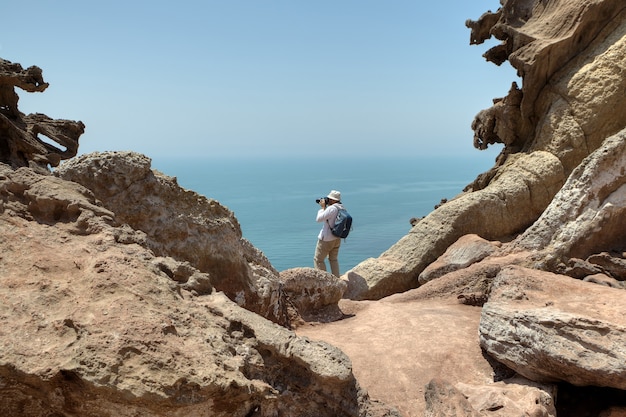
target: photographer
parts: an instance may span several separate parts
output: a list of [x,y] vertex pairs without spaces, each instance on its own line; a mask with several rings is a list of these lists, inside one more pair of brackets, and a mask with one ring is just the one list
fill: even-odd
[[338,259],[338,254],[341,242],[341,239],[333,235],[330,228],[335,222],[339,208],[342,207],[341,202],[341,195],[339,191],[333,190],[327,196],[316,200],[321,207],[317,213],[316,222],[323,222],[323,226],[319,233],[314,258],[314,264],[315,268],[326,271],[325,259],[328,257],[332,274],[339,278],[340,274]]

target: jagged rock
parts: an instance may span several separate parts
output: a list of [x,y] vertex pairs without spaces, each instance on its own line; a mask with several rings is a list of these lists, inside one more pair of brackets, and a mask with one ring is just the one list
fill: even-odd
[[150,158],[133,152],[106,152],[82,155],[62,164],[55,172],[58,177],[79,183],[90,189],[102,204],[116,214],[117,220],[147,234],[147,244],[157,255],[186,261],[203,273],[204,288],[210,285],[244,307],[276,322],[284,324],[288,321],[276,307],[285,301],[280,299],[278,273],[260,251],[252,246],[242,235],[240,225],[232,212],[218,202],[181,187],[177,183],[176,179],[152,170]]
[[602,269],[597,266],[592,264],[588,261],[576,258],[568,258],[570,259],[565,259],[555,267],[553,272],[569,276],[576,279],[582,279],[587,276],[601,273]]
[[286,294],[289,301],[295,308],[301,317],[307,321],[330,321],[338,319],[342,317],[342,313],[338,308],[338,303],[346,289],[346,283],[328,272],[312,268],[301,267],[288,269],[280,272],[280,280],[282,285],[282,289]]
[[494,280],[488,302],[483,307],[479,329],[481,346],[493,357],[525,377],[538,382],[549,382],[562,381],[581,386],[588,385],[626,389],[626,320],[623,315],[624,303],[624,292],[620,290],[583,282],[559,275],[515,266],[508,266],[503,269]]
[[[43,114],[35,114],[25,115],[19,111],[18,106],[19,97],[15,91],[15,86],[27,92],[43,92],[49,85],[43,81],[42,69],[33,65],[25,70],[18,64],[0,58],[0,161],[14,167],[30,167],[40,172],[48,172],[48,166],[58,166],[61,160],[68,159],[76,155],[78,148],[78,141],[85,128],[84,123],[67,120],[54,120]],[[42,140],[39,135],[45,136],[48,140]],[[54,146],[49,142],[56,142],[59,146]]]
[[[14,170],[7,165],[0,163],[0,213],[5,213],[10,216],[16,216],[46,224],[52,224],[75,234],[86,234],[96,232],[108,227],[117,225],[114,213],[102,206],[88,189],[78,184],[69,183],[49,175],[42,175],[28,168],[21,168]],[[145,240],[144,235],[140,233],[133,233],[137,241]],[[125,229],[115,229],[121,232]]]
[[626,245],[626,228],[623,220],[626,213],[626,177],[622,174],[626,169],[626,129],[608,139],[574,171],[565,184],[539,219],[511,244],[510,250],[533,250],[543,253],[544,269],[554,270],[557,264],[568,258],[585,259],[593,254],[606,251],[621,251]]
[[181,287],[189,291],[194,295],[201,295],[210,294],[213,289],[210,275],[206,273],[202,273],[197,270],[188,262],[179,262],[172,258],[163,258],[159,257],[154,259],[153,264],[161,271],[165,273],[168,277],[181,284]]
[[222,294],[189,287],[189,282],[205,276],[187,262],[157,257],[146,246],[145,234],[137,231],[133,241],[130,227],[117,224],[114,213],[103,207],[84,186],[48,175],[40,175],[27,168],[14,170],[0,163],[0,254],[0,380],[0,401],[4,415],[35,416],[47,415],[132,416],[261,416],[290,415],[313,416],[398,416],[392,409],[370,399],[354,379],[349,358],[334,346],[297,337],[294,333],[236,305]]
[[472,43],[481,43],[493,35],[503,42],[485,53],[487,59],[497,64],[508,60],[522,78],[521,91],[515,84],[504,99],[497,99],[493,108],[479,113],[473,126],[479,148],[492,143],[503,143],[505,147],[492,170],[482,175],[466,188],[467,192],[440,207],[414,226],[406,236],[376,259],[369,259],[353,268],[349,281],[359,285],[355,288],[349,288],[347,292],[353,299],[373,299],[383,297],[393,291],[405,291],[418,285],[417,276],[463,234],[475,233],[489,240],[500,240],[523,231],[539,217],[572,171],[606,139],[626,126],[623,110],[626,106],[626,77],[623,70],[626,60],[626,14],[622,2],[611,0],[580,1],[556,0],[548,3],[538,0],[507,0],[496,13],[487,13],[478,21],[468,21]]
[[469,234],[461,237],[453,244],[434,262],[425,268],[419,276],[418,280],[421,285],[427,282],[440,277],[450,272],[468,267],[468,266],[481,260],[494,253],[500,244],[490,242],[474,234]]
[[486,13],[477,21],[468,21],[467,25],[471,30],[471,43],[481,44],[492,36],[503,42],[485,53],[484,57],[498,65],[507,60],[517,71],[523,82],[521,93],[513,88],[505,99],[517,104],[519,116],[513,118],[506,112],[498,110],[502,102],[497,102],[492,111],[496,120],[489,120],[487,124],[476,119],[474,128],[480,143],[505,143],[509,153],[525,149],[531,152],[538,149],[548,150],[558,156],[563,163],[568,175],[583,158],[599,146],[605,138],[622,129],[626,122],[621,111],[626,104],[626,98],[621,92],[626,85],[623,72],[626,18],[622,2],[612,0],[577,1],[558,0],[547,3],[540,0],[509,1],[502,1],[502,6],[496,13]]

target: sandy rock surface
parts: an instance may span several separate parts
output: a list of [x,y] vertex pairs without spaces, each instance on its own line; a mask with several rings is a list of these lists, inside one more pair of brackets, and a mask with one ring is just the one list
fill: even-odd
[[324,340],[338,347],[351,358],[356,378],[372,396],[397,408],[404,416],[421,416],[424,410],[425,386],[435,374],[452,381],[464,381],[469,384],[486,384],[493,380],[493,370],[483,357],[477,343],[478,339],[477,329],[480,318],[480,308],[460,304],[454,300],[444,303],[438,300],[399,303],[385,300],[378,302],[360,302],[346,301],[339,304],[343,312],[349,315],[351,310],[355,311],[354,317],[327,324],[297,328],[297,334],[316,340]]

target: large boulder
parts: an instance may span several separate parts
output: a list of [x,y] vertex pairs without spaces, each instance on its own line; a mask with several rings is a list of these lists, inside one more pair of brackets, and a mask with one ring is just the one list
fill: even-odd
[[147,238],[146,243],[157,255],[186,261],[195,268],[208,275],[211,285],[244,307],[276,322],[286,324],[287,318],[274,307],[285,300],[280,300],[278,273],[265,256],[242,236],[241,228],[234,214],[219,202],[178,186],[176,179],[151,169],[151,159],[143,155],[132,152],[97,152],[80,156],[64,163],[55,171],[55,175],[66,180],[80,183],[91,191],[104,207],[115,213],[117,220],[145,233]]
[[624,290],[584,282],[560,275],[514,266],[504,268],[494,280],[488,302],[483,306],[479,328],[481,345],[485,351],[502,363],[524,376],[535,381],[553,382],[564,381],[574,385],[609,387],[626,390],[626,320],[622,312],[626,306]]
[[[544,269],[556,270],[560,263],[565,263],[572,258],[585,259],[600,252],[620,252],[626,245],[626,224],[623,220],[626,215],[626,151],[626,129],[605,140],[601,147],[584,160],[572,174],[540,218],[511,244],[510,250],[531,250],[541,253],[541,261],[545,264]],[[617,262],[611,269],[604,260],[605,267],[618,276],[624,276],[625,272],[621,272]],[[600,262],[597,255],[594,263]]]
[[307,321],[329,321],[341,318],[342,314],[337,306],[345,291],[346,287],[346,283],[328,272],[313,268],[303,267],[298,268],[291,268],[280,272],[280,276],[281,288],[287,297],[288,304],[294,307],[300,317]]

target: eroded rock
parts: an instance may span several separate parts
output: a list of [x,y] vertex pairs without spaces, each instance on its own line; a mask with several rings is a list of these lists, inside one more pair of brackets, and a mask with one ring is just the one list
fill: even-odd
[[307,321],[329,321],[338,319],[343,316],[338,307],[338,303],[346,289],[347,284],[330,273],[312,268],[301,267],[288,269],[280,272],[281,287],[287,296],[287,300],[296,310],[303,319]]
[[481,416],[471,405],[465,396],[449,382],[442,379],[437,378],[430,381],[425,388],[425,396],[426,408],[424,414],[425,417],[479,417]]
[[580,281],[559,275],[515,266],[510,266],[503,269],[494,280],[488,302],[483,307],[479,329],[481,346],[493,357],[530,380],[550,382],[562,381],[581,386],[588,385],[626,389],[626,321],[623,314],[626,303],[622,290]]
[[136,231],[137,239],[128,239],[133,229],[118,224],[113,213],[104,207],[83,186],[48,175],[40,175],[24,167],[14,171],[1,163],[0,248],[0,352],[0,400],[4,414],[31,417],[44,415],[137,416],[270,416],[281,415],[397,417],[397,412],[369,398],[355,380],[350,359],[338,349],[326,343],[308,340],[235,304],[224,295],[201,286],[203,274],[188,263],[157,256],[147,247],[145,233]]
[[443,254],[447,248],[463,235],[475,233],[489,240],[498,240],[523,231],[534,222],[548,205],[565,180],[562,165],[555,156],[547,152],[536,152],[509,159],[504,170],[499,173],[487,188],[458,196],[429,214],[411,229],[409,233],[377,258],[366,259],[343,276],[349,282],[345,297],[353,299],[376,299],[417,287],[419,274],[430,264]]
[[490,385],[475,386],[459,383],[456,387],[467,399],[472,408],[482,416],[500,417],[519,416],[546,417],[557,417],[555,402],[557,398],[557,387],[552,384],[541,384],[519,377],[515,377],[504,381],[500,381]]
[[261,251],[253,247],[242,235],[240,226],[234,214],[217,201],[180,187],[175,179],[151,169],[151,159],[135,152],[106,152],[82,155],[63,164],[54,173],[58,177],[81,184],[92,191],[96,198],[108,209],[115,213],[117,220],[147,234],[147,244],[157,255],[187,262],[206,275],[195,277],[207,283],[200,285],[206,288],[210,285],[244,307],[276,322],[285,324],[288,320],[276,306],[285,301],[280,299],[278,273]]
[[[503,42],[484,54],[487,59],[499,65],[507,61],[516,69],[523,82],[514,84],[505,98],[494,100],[495,106],[479,113],[473,125],[477,147],[483,148],[495,142],[505,145],[493,169],[479,176],[461,195],[438,208],[414,226],[408,234],[377,258],[365,260],[347,274],[349,285],[346,295],[354,299],[374,299],[416,287],[418,275],[462,235],[473,233],[490,240],[504,240],[523,232],[538,219],[563,185],[566,178],[610,137],[619,133],[626,125],[626,97],[623,93],[626,83],[626,10],[623,3],[615,0],[572,1],[508,0],[494,13],[486,13],[477,21],[468,21],[471,43],[481,43],[492,36]],[[622,207],[621,190],[613,186],[611,196],[605,193],[598,195],[608,203],[603,214],[595,219],[596,230],[604,230],[605,238],[599,233],[587,241],[586,234],[566,227],[558,232],[563,245],[572,248],[570,256],[584,259],[591,253],[609,250],[607,242],[615,243],[626,234],[616,222]],[[548,230],[533,229],[528,236],[536,234],[543,240],[537,247],[547,247],[557,224],[551,224]],[[618,185],[621,167],[616,165],[612,181]],[[567,244],[565,234],[573,234],[572,244]],[[595,199],[591,195],[579,198]]]
[[[25,115],[19,111],[18,106],[19,97],[15,91],[16,87],[28,92],[42,92],[48,87],[48,83],[44,82],[41,68],[34,66],[24,69],[18,64],[0,58],[0,161],[13,167],[30,167],[40,172],[48,172],[48,166],[57,167],[61,160],[68,159],[77,154],[79,137],[84,133],[84,123],[67,120],[54,120],[41,113]],[[54,147],[53,143],[60,145]]]
[[626,151],[626,129],[606,140],[601,147],[586,159],[573,173],[539,219],[511,244],[511,250],[534,250],[543,254],[544,269],[555,270],[557,264],[571,258],[585,259],[596,253],[617,251],[621,253],[621,248],[626,247],[626,230],[623,219],[626,214]]

